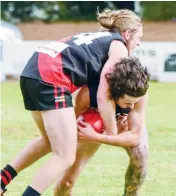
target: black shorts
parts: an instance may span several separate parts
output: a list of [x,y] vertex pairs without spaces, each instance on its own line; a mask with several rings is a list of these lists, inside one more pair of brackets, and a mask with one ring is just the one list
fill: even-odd
[[24,77],[20,77],[20,85],[25,107],[25,109],[32,111],[38,110],[39,111],[58,109],[64,108],[73,107],[72,102],[72,97],[70,92],[66,89],[38,80],[30,78]]

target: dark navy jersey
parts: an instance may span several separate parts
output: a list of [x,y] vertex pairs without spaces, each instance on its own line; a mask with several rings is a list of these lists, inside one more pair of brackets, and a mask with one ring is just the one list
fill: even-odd
[[[97,97],[98,87],[99,85],[97,84],[95,85],[90,85],[88,86],[89,92],[90,102],[90,106],[93,107],[97,108],[98,107],[97,102]],[[116,116],[118,117],[120,115],[128,114],[131,110],[131,108],[121,108],[120,106],[116,105]]]
[[79,87],[88,84],[90,85],[99,82],[100,74],[103,67],[108,58],[108,54],[110,45],[113,40],[118,40],[125,44],[124,40],[119,33],[111,32],[103,31],[105,32],[99,32],[83,33],[66,38],[62,40],[52,42],[37,49],[33,55],[28,62],[21,75],[23,76],[40,80],[53,84],[57,85],[61,85],[70,81],[74,86]]

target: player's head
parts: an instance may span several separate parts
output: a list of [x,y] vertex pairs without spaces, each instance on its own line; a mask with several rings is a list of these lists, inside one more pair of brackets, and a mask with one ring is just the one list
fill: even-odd
[[140,40],[143,34],[143,31],[142,22],[139,16],[137,15],[132,11],[126,9],[122,9],[120,10],[113,11],[109,10],[105,10],[104,12],[100,13],[98,11],[97,15],[97,19],[101,25],[102,26],[110,31],[118,31],[122,36],[126,42],[127,47],[129,51],[129,52],[134,49],[137,45],[140,45]]
[[128,57],[130,58],[125,58],[121,59],[121,61],[114,66],[113,70],[105,75],[107,82],[109,85],[109,90],[110,96],[120,107],[124,108],[128,107],[133,108],[134,104],[139,101],[141,97],[145,95],[149,87],[149,83],[150,75],[148,72],[147,68],[143,67],[140,62],[138,58],[132,57]]

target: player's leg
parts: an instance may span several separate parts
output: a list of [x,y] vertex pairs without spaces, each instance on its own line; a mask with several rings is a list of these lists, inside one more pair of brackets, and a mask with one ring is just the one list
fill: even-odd
[[83,113],[89,109],[90,107],[90,103],[89,90],[87,86],[82,86],[84,87],[81,87],[74,97],[75,104],[74,105],[76,117],[77,118]]
[[26,85],[24,89],[28,92],[29,98],[34,104],[37,110],[41,111],[42,117],[47,135],[51,146],[52,151],[52,155],[46,163],[38,171],[33,179],[31,186],[28,186],[23,195],[24,196],[34,195],[37,196],[44,192],[59,176],[63,174],[66,169],[73,164],[76,155],[77,133],[77,129],[76,118],[73,106],[72,105],[72,98],[70,94],[66,89],[46,83],[45,82],[32,79],[24,79],[27,80]]
[[[41,112],[37,111],[32,111],[32,116],[35,122],[41,133],[41,137],[39,137],[33,140],[16,156],[14,160],[10,161],[12,162],[7,165],[10,165],[11,168],[15,170],[15,173],[19,173],[20,172],[24,169],[32,164],[42,157],[50,152],[51,152],[51,147],[46,132],[43,121],[42,117]],[[80,92],[79,95],[79,101],[76,102],[77,108],[76,106],[76,110],[77,112],[79,109],[80,114],[83,110],[84,112],[87,108],[85,109],[87,103],[85,102],[88,95],[87,94],[87,87],[83,87]],[[88,105],[89,107],[89,102]]]
[[138,196],[140,188],[143,183],[147,173],[148,159],[148,135],[146,127],[144,126],[142,133],[140,144],[138,146],[131,148],[126,148],[126,150],[129,156],[130,161],[126,173],[125,177],[125,181],[124,196]]
[[57,182],[54,191],[54,196],[71,196],[73,188],[80,174],[88,162],[92,157],[98,149],[100,145],[99,144],[83,143],[79,143],[77,149],[76,157],[76,161],[74,163],[65,173],[62,179]]
[[[10,164],[16,171],[18,173],[35,162],[42,157],[50,152],[51,152],[51,148],[50,143],[47,136],[43,121],[42,117],[41,112],[37,111],[32,111],[32,116],[35,122],[41,133],[41,137],[39,137],[31,141],[23,150],[23,151],[19,153],[19,154]],[[77,116],[85,111],[86,111],[90,104],[89,103],[88,96],[88,91],[86,86],[85,86],[83,87],[82,87],[80,92],[79,93],[79,99],[76,99],[75,107],[75,111],[77,115]]]
[[[98,149],[100,145],[96,144],[86,143],[78,143],[76,157],[76,159],[74,163],[66,172],[61,180],[59,178],[58,181],[55,186],[54,195],[57,196],[70,196],[73,188],[81,172],[84,168],[88,162],[92,157]],[[90,106],[90,101],[93,106],[92,99],[94,97],[91,97],[91,102],[90,99],[90,94],[91,92],[91,96],[96,96],[96,92],[95,94],[92,89],[91,89],[86,86],[83,86],[77,95],[75,101],[75,110],[77,117],[82,113],[86,111]]]
[[42,157],[50,152],[51,150],[50,141],[49,143],[48,137],[46,133],[41,114],[39,111],[32,111],[32,116],[35,122],[41,133],[41,136],[31,141],[17,156],[10,164],[16,171],[18,173],[35,162]]
[[[61,176],[66,169],[72,165],[75,160],[76,151],[77,135],[77,130],[76,119],[74,109],[73,107],[69,107],[71,108],[67,108],[55,110],[43,111],[42,114],[43,119],[45,127],[49,140],[51,144],[52,154],[51,158],[40,168],[33,179],[31,186],[27,188],[23,194],[23,196],[26,196],[31,195],[31,188],[39,193],[43,193],[55,180]],[[69,118],[69,122],[68,124],[68,120]]]
[[[19,172],[27,167],[36,161],[40,158],[48,153],[51,149],[50,145],[44,126],[42,117],[40,112],[38,111],[32,111],[32,114],[33,118],[37,125],[41,133],[41,137],[39,137],[33,140],[16,156],[14,160],[10,161],[12,162],[8,164],[1,170],[1,193],[3,189],[4,190],[6,186],[10,183],[12,179],[16,177]],[[29,94],[28,93],[24,88],[26,86],[27,80],[23,78],[20,82],[21,87],[23,95],[25,98],[25,106],[27,109],[34,110],[36,109],[32,102],[29,98]]]
[[[51,152],[51,147],[46,132],[41,114],[39,111],[32,111],[32,116],[35,122],[41,133],[41,137],[39,137],[31,141],[17,156],[14,160],[12,160],[10,164],[6,165],[6,167],[0,172],[4,174],[3,170],[7,171],[12,177],[11,178],[11,179],[15,177],[20,172],[24,169],[32,164],[42,157],[50,152]],[[75,105],[75,109],[77,116],[87,110],[90,105],[89,94],[88,89],[85,85],[84,87],[82,87],[78,94],[79,99],[74,99],[76,100]],[[27,107],[32,107],[32,103],[29,102],[29,99],[27,99],[29,103],[25,103],[29,106]],[[4,189],[3,182],[1,184],[3,190]],[[7,178],[8,183],[7,184],[11,183],[9,182]],[[4,179],[7,176],[5,175]],[[25,94],[25,96],[29,96],[27,95]]]

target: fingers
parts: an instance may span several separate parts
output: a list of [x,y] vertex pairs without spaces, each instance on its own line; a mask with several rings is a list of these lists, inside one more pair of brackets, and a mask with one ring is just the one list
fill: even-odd
[[83,121],[79,121],[77,124],[78,130],[78,132],[83,132],[83,133],[87,131],[89,128],[90,130],[91,125]]
[[78,136],[77,140],[79,141],[77,142],[87,142],[87,140],[84,133],[83,133],[79,131],[77,134]]
[[80,132],[78,132],[77,136],[78,134],[78,138],[83,137],[81,136],[85,135]]
[[127,121],[127,119],[128,115],[124,114],[126,115],[119,115],[117,121],[121,123],[126,123]]
[[[78,122],[80,123],[79,124],[84,125],[82,126],[87,127],[92,126],[90,124],[82,120]],[[77,125],[79,126],[81,125]]]
[[84,118],[81,114],[77,119],[77,123],[84,120]]

